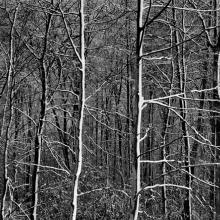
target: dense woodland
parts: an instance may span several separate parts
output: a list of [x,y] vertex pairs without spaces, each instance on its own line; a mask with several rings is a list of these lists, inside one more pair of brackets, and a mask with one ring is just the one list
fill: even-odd
[[215,0],[12,0],[0,0],[0,205],[1,209],[0,220],[66,220],[216,220],[220,220],[220,51],[220,2]]

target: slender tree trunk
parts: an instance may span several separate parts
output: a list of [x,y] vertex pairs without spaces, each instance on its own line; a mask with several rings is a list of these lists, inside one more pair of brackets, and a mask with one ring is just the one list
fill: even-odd
[[77,167],[75,176],[73,193],[72,208],[72,212],[70,218],[72,220],[76,220],[77,218],[77,214],[78,196],[79,180],[82,168],[82,162],[83,157],[82,153],[83,147],[83,125],[84,119],[83,121],[84,116],[85,106],[85,73],[86,69],[85,52],[85,39],[84,35],[85,31],[84,12],[84,0],[81,0],[80,3],[80,54],[80,60],[79,58],[81,65],[81,91],[80,102],[79,131],[78,140],[77,161]]
[[[220,220],[220,188],[219,190],[220,184],[220,169],[219,164],[216,169],[215,176],[216,186],[219,188],[216,188],[216,197],[215,204],[216,216],[216,220]],[[220,118],[218,118],[220,117],[216,118],[216,124],[215,124],[217,129],[216,130],[216,146],[218,146],[217,149],[216,153],[216,157],[218,160],[217,162],[219,163],[220,154],[219,150],[220,152],[220,146],[219,148],[220,144]],[[220,106],[219,107],[220,109]]]
[[[215,170],[214,171],[214,178],[213,182],[214,182],[216,186],[215,191],[215,209],[216,217],[215,215],[216,220],[220,220],[220,166],[217,166]],[[220,119],[218,114],[215,115],[214,123],[215,129],[214,127],[215,135],[215,144],[216,148],[215,153],[216,162],[219,163],[220,155]],[[220,73],[220,48],[217,48],[217,54],[214,55],[214,79],[214,87],[217,86],[217,78],[218,78],[217,74]],[[216,99],[216,101],[214,104],[214,106],[215,110],[219,111],[220,107],[219,101],[219,97],[216,90],[215,92],[214,90],[214,99]],[[218,44],[220,44],[220,39],[217,40],[219,40]]]
[[44,43],[42,55],[39,61],[41,77],[41,90],[40,111],[39,120],[36,129],[36,131],[34,143],[35,147],[34,154],[34,163],[32,177],[32,197],[31,206],[30,219],[32,220],[36,220],[37,218],[37,211],[39,196],[39,190],[40,192],[39,183],[40,171],[41,157],[41,153],[43,141],[42,136],[45,123],[44,121],[46,113],[47,93],[47,72],[46,68],[45,59],[47,49],[48,37],[51,23],[52,15],[50,13],[46,24],[46,30],[44,38]]
[[[25,165],[25,172],[26,170],[25,179],[25,189],[27,193],[30,191],[30,186],[31,170],[31,166],[29,165],[31,162],[31,153],[30,153],[32,149],[32,141],[33,137],[32,130],[32,124],[31,119],[28,118],[27,127],[28,127],[27,136],[28,150],[27,155],[28,153],[26,160],[27,165]],[[30,86],[29,90],[28,101],[28,113],[29,117],[32,117],[32,93],[31,95],[32,91]],[[30,199],[28,196],[28,201],[30,201]]]
[[[176,46],[180,41],[178,37],[178,34],[175,27],[177,22],[175,4],[175,0],[172,0],[172,4],[173,6],[172,11],[173,27],[171,28],[172,32],[172,43],[173,49],[172,47],[173,63],[173,69],[176,74],[178,77],[179,84],[179,88],[180,92],[184,94],[179,103],[180,103],[180,114],[182,118],[181,120],[181,124],[184,144],[184,158],[186,170],[186,186],[190,188],[191,186],[191,169],[189,165],[190,165],[190,145],[188,135],[188,130],[186,122],[187,118],[187,104],[185,99],[186,95],[186,91],[185,87],[186,81],[185,57],[184,53],[185,51],[184,47],[180,48],[180,46]],[[185,193],[185,197],[183,203],[183,207],[182,218],[185,220],[191,220],[191,195],[189,190]],[[184,20],[182,20],[182,26],[184,29]],[[182,19],[184,19],[184,15],[182,15]],[[182,40],[183,42],[184,40],[184,36]]]
[[[131,82],[130,84],[131,77],[130,70],[131,60],[131,56],[132,55],[128,54],[126,56],[126,118],[126,126],[125,130],[127,133],[126,137],[127,141],[127,145],[125,149],[125,156],[126,154],[125,161],[125,178],[130,178],[131,171],[130,167],[131,161],[131,142],[130,125],[131,123],[130,122],[131,114],[130,116],[131,94]],[[129,52],[130,50],[130,38],[131,34],[130,19],[129,17],[126,17],[126,48]],[[127,11],[129,8],[129,0],[125,0],[125,5]]]
[[[116,112],[115,117],[115,128],[118,130],[115,130],[115,141],[114,139],[115,144],[114,156],[114,177],[116,181],[116,177],[117,169],[121,169],[122,173],[123,174],[124,174],[124,170],[122,156],[123,158],[122,151],[122,136],[120,132],[117,131],[122,131],[122,125],[120,116],[118,115],[119,109],[120,100],[122,87],[122,76],[121,79],[119,89],[117,85],[116,84],[114,89],[115,103],[115,108]],[[118,145],[118,150],[117,148]],[[118,155],[120,156],[117,156]]]
[[104,97],[105,101],[105,124],[109,127],[105,127],[104,140],[105,138],[105,147],[104,147],[106,158],[105,156],[106,172],[106,185],[109,186],[110,184],[111,175],[110,174],[110,168],[111,164],[110,155],[112,153],[111,149],[111,130],[109,130],[110,122],[110,118],[108,114],[109,110],[110,105],[111,107],[110,101],[112,100],[108,97],[107,93],[108,91],[109,90],[105,89],[105,93]]
[[[101,124],[100,129],[101,130],[100,134],[101,132],[100,137],[101,135],[100,140],[101,151],[100,154],[100,162],[101,166],[104,166],[105,164],[105,158],[106,152],[103,151],[103,149],[105,149],[104,145],[103,145],[105,138],[105,134],[104,130],[105,128],[103,124]],[[103,111],[105,107],[104,106],[104,90],[102,91],[101,100],[101,108]],[[104,117],[102,113],[99,120],[104,121]]]
[[137,3],[137,27],[136,50],[136,70],[137,72],[134,77],[135,83],[135,90],[134,119],[133,134],[135,135],[133,145],[134,150],[133,148],[134,159],[132,169],[132,177],[134,181],[133,188],[133,200],[131,204],[132,211],[130,215],[130,220],[136,220],[138,219],[140,196],[141,185],[140,160],[140,153],[141,131],[141,123],[142,109],[144,101],[143,95],[142,92],[142,41],[143,29],[142,25],[143,9],[143,0],[138,0]]
[[[167,144],[168,134],[168,132],[170,124],[170,120],[171,110],[170,111],[171,103],[171,98],[168,98],[168,102],[167,104],[169,108],[167,110],[164,120],[164,127],[162,133],[162,140],[163,138],[162,145],[162,160],[167,160],[167,157],[169,152]],[[166,162],[163,162],[162,165],[162,171],[163,185],[164,185],[162,188],[162,206],[163,218],[166,219],[168,215],[168,211],[167,194],[167,190],[166,186],[167,180],[166,181],[167,170],[167,166]],[[172,95],[174,73],[173,73],[169,89],[169,94],[167,95]]]
[[[188,109],[186,91],[186,90],[187,69],[185,55],[186,50],[185,48],[185,44],[181,44],[181,55],[180,64],[181,66],[180,71],[181,75],[181,80],[180,84],[181,92],[184,94],[182,99],[181,100],[180,108],[184,110],[180,111],[181,115],[184,120],[182,120],[182,126],[184,138],[185,152],[185,156],[186,176],[186,185],[190,190],[191,188],[192,179],[191,174],[191,145],[189,139],[189,135],[187,123],[188,117]],[[191,191],[187,190],[186,194],[186,198],[184,202],[184,206],[185,218],[187,220],[191,220],[192,218],[192,198]],[[185,26],[185,13],[186,12],[182,11],[182,24],[183,34],[182,41],[185,42],[186,40],[185,35],[186,31]],[[183,2],[183,7],[185,7],[185,0]]]
[[[149,134],[143,141],[141,144],[141,146],[143,146],[145,152],[143,156],[146,160],[151,160],[152,156],[152,151],[154,140],[153,135],[151,135]],[[147,185],[152,185],[154,177],[153,179],[154,174],[151,163],[144,163],[143,165],[142,163],[143,173],[143,177],[146,184],[147,182]],[[154,122],[154,105],[150,103],[149,103],[147,108],[146,116],[143,116],[143,118],[146,118],[147,124],[152,125]],[[153,97],[153,89],[150,85],[150,88],[146,91],[150,94],[148,95],[150,101]]]
[[[184,95],[183,99],[180,100],[180,109],[184,109],[180,111],[182,118],[182,122],[181,120],[183,134],[184,140],[184,152],[185,156],[184,161],[185,159],[186,175],[186,185],[190,190],[191,186],[191,168],[190,163],[191,165],[190,155],[191,149],[190,145],[189,138],[188,130],[186,122],[188,119],[188,117],[186,95],[185,85],[186,81],[186,75],[185,65],[181,67],[183,68],[181,73],[183,77],[181,80],[182,82],[182,91],[180,91],[184,93]],[[191,192],[188,190],[187,190],[184,202],[184,208],[183,212],[184,220],[191,220],[192,216],[191,211]]]
[[[210,12],[209,15],[208,25],[211,26],[216,27],[208,32],[213,35],[213,42],[216,46],[217,42],[217,38],[216,15],[216,10],[215,12],[216,6],[216,1],[214,0],[209,2],[212,7],[213,11]],[[218,56],[216,53],[216,49],[218,48],[210,48],[209,52],[214,52],[211,65],[213,67],[212,70],[212,82],[210,83],[213,88],[216,86],[217,69],[218,63]],[[214,186],[210,186],[209,201],[210,207],[212,207],[211,214],[212,219],[216,220],[216,199],[215,201],[216,187]],[[210,123],[211,128],[212,136],[211,140],[213,145],[216,145],[216,114],[215,112],[211,112]],[[212,182],[215,186],[215,175],[216,167],[214,166],[210,168],[210,174],[209,181]],[[212,149],[212,155],[211,162],[215,163],[216,161],[216,148]],[[210,102],[210,109],[212,110],[216,110],[216,106],[215,108],[216,103],[214,102]],[[215,100],[216,98],[217,100],[217,91],[213,91],[211,99]]]
[[[63,154],[65,166],[69,169],[70,169],[70,165],[68,149],[67,144],[68,146],[67,131],[67,114],[66,109],[64,106],[63,119],[63,129],[61,126],[59,122],[59,119],[57,114],[55,110],[56,109],[52,109],[55,120],[55,123],[57,127],[57,130],[59,137],[60,140],[65,146],[62,147]],[[53,103],[52,99],[51,102],[52,103]]]
[[[216,85],[213,85],[218,87],[217,90],[218,96],[216,93],[216,97],[217,101],[215,103],[215,108],[218,112],[220,110],[220,106],[219,102],[220,98],[220,52],[220,39],[219,20],[219,13],[217,9],[219,8],[219,3],[217,0],[213,0],[214,9],[215,29],[214,27],[215,34],[214,32],[215,41],[217,42],[216,47],[216,52],[214,56],[214,73],[215,75],[214,82],[216,82]],[[216,198],[215,199],[215,206],[216,220],[220,220],[220,166],[218,165],[214,174],[215,176],[215,183],[216,187],[215,194]],[[219,115],[216,115],[215,120],[215,138],[216,144],[216,159],[219,164],[220,160],[220,119]]]
[[[201,110],[204,108],[205,100],[205,93],[204,91],[201,93],[199,105],[200,112],[199,110],[198,117],[196,126],[196,130],[201,134],[203,133],[203,129],[202,124],[203,123],[202,112]],[[194,164],[196,164],[197,157],[199,148],[199,142],[196,140],[199,140],[199,135],[196,135],[195,137],[196,139],[193,144],[192,146],[191,157],[191,162],[192,166],[191,170],[193,177],[196,174]],[[205,73],[202,80],[201,81],[201,88],[202,90],[206,89],[207,79],[205,75],[207,73],[208,69],[207,65],[208,65],[206,61],[204,64],[204,71]],[[193,178],[192,179],[193,181]]]
[[[17,142],[19,139],[19,132],[21,129],[21,123],[22,125],[21,118],[21,112],[18,109],[19,109],[22,109],[24,101],[23,98],[23,92],[22,90],[18,90],[14,95],[13,100],[14,98],[14,105],[16,105],[17,109],[13,108],[12,110],[13,110],[12,114],[14,117],[15,118],[14,123],[14,142]],[[19,184],[18,181],[17,177],[18,171],[18,165],[16,161],[17,157],[17,147],[18,146],[14,145],[12,150],[13,152],[13,159],[12,157],[13,165],[13,181],[15,185]],[[14,202],[17,202],[18,198],[18,196],[17,189],[13,189],[13,187],[11,187],[11,197]],[[12,201],[11,204],[11,210],[16,210],[17,207],[15,206],[14,205]]]
[[[97,119],[95,122],[95,140],[96,148],[95,146],[96,150],[95,149],[96,153],[96,166],[102,165],[101,164],[99,156],[99,151],[101,156],[102,152],[102,151],[98,149],[99,143],[99,123]],[[98,111],[99,105],[99,97],[97,94],[96,101],[96,108]],[[98,112],[96,116],[98,120],[99,117],[97,116],[99,115]],[[101,142],[100,145],[101,147]]]
[[12,107],[13,87],[12,89],[13,83],[13,79],[14,57],[14,49],[15,35],[14,37],[15,31],[15,27],[17,19],[18,14],[19,4],[15,9],[13,21],[10,34],[10,39],[9,64],[7,76],[7,89],[5,107],[4,105],[3,121],[1,131],[1,137],[4,141],[5,139],[3,150],[3,162],[2,166],[3,174],[3,188],[0,200],[1,206],[0,220],[4,220],[5,219],[6,211],[6,204],[8,189],[9,178],[8,175],[8,160],[9,148],[10,134],[12,115]]
[[[218,9],[217,11],[218,5],[218,0],[214,0],[210,3],[212,3],[213,11],[213,15],[212,26],[216,28],[213,29],[213,41],[215,45],[212,48],[214,53],[213,58],[213,88],[217,86],[219,87],[217,89],[213,91],[213,99],[215,100],[211,106],[212,110],[219,111],[220,107],[219,100],[220,98],[218,93],[219,89],[220,69],[220,32],[218,26]],[[215,206],[212,208],[214,208],[213,219],[218,220],[220,220],[220,167],[218,166],[212,168],[210,174],[210,180],[214,183],[216,187],[211,187],[210,192],[210,200],[211,206]],[[213,157],[215,157],[213,161],[219,163],[220,153],[220,119],[218,114],[214,113],[212,115],[213,118],[210,121],[213,135],[212,142],[216,147],[216,149],[212,151],[215,156]]]

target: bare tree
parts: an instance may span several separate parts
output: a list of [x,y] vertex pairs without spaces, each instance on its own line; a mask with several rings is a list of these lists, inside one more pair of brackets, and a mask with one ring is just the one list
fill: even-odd
[[43,140],[43,131],[45,124],[44,120],[45,120],[46,115],[47,103],[48,90],[47,89],[47,70],[45,62],[45,58],[47,50],[48,39],[51,23],[52,18],[52,14],[50,13],[49,13],[46,19],[46,23],[45,32],[43,43],[43,48],[41,56],[38,61],[39,62],[39,66],[41,85],[41,93],[40,108],[40,112],[38,121],[36,129],[35,140],[34,164],[32,178],[32,201],[30,217],[31,220],[36,220],[37,218],[37,212],[39,192],[39,176],[40,174],[41,156]]
[[[11,27],[10,33],[9,52],[5,55],[9,57],[9,61],[7,73],[7,85],[6,100],[4,104],[3,118],[1,130],[1,137],[4,141],[3,156],[3,161],[2,165],[3,171],[3,191],[1,195],[1,209],[0,220],[4,220],[8,214],[10,217],[10,214],[11,213],[7,213],[7,205],[8,199],[10,203],[11,197],[7,198],[9,193],[10,196],[9,188],[10,182],[10,180],[8,174],[8,165],[9,149],[11,130],[11,125],[13,114],[12,116],[13,98],[13,84],[14,66],[15,34],[15,30],[17,19],[19,9],[19,5],[17,5],[14,10]],[[10,212],[10,208],[9,211]]]
[[132,202],[132,212],[130,216],[130,220],[137,220],[140,206],[139,208],[139,203],[141,187],[141,182],[140,157],[141,130],[142,110],[142,109],[144,102],[144,100],[142,90],[142,67],[143,69],[142,63],[143,47],[142,43],[144,31],[143,28],[143,0],[138,0],[137,3],[137,26],[136,49],[136,70],[137,72],[134,79],[135,81],[135,96],[134,119],[134,123],[133,132],[135,136],[134,138],[133,149],[134,158],[133,163],[132,172],[133,184],[134,190],[133,188],[134,193],[133,195],[134,199]]
[[[73,184],[74,184],[73,189],[72,210],[71,214],[70,219],[75,220],[76,220],[77,216],[78,199],[79,181],[80,176],[82,168],[83,156],[82,158],[83,148],[83,125],[84,121],[85,101],[86,97],[85,96],[85,84],[86,86],[85,77],[86,70],[85,49],[85,39],[84,35],[85,30],[84,11],[84,0],[80,0],[80,14],[79,12],[80,19],[80,55],[77,51],[76,47],[69,34],[69,28],[67,25],[65,18],[63,17],[66,29],[68,33],[71,44],[76,53],[77,56],[80,63],[81,81],[81,93],[79,97],[80,108],[79,119],[79,123],[78,130],[79,128],[78,141],[78,146],[76,151],[77,153],[76,159],[77,161],[76,167],[76,171],[74,175],[74,179]],[[64,17],[63,13],[62,14]]]

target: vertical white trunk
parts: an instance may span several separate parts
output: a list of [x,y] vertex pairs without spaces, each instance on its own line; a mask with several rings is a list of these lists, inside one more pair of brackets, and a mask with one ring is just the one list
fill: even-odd
[[136,83],[138,95],[138,102],[137,129],[137,133],[136,152],[137,159],[136,182],[136,194],[137,198],[135,210],[134,215],[134,220],[137,220],[138,218],[140,194],[139,193],[141,189],[141,181],[140,162],[140,151],[141,133],[141,129],[142,113],[142,109],[144,102],[142,87],[142,72],[143,68],[142,63],[142,57],[143,53],[142,42],[141,43],[142,38],[142,34],[144,34],[143,29],[142,31],[143,15],[143,0],[139,0],[138,2],[139,6],[138,5],[139,11],[139,17],[137,27],[138,25],[138,35],[139,39],[137,39],[139,46],[137,46],[137,50],[138,72],[138,82]]
[[78,155],[77,162],[78,160],[77,168],[74,185],[73,196],[72,204],[73,208],[73,211],[70,219],[72,220],[76,220],[77,214],[77,202],[78,196],[79,178],[81,173],[82,167],[82,159],[83,139],[83,120],[85,104],[85,44],[84,33],[85,29],[84,14],[84,0],[81,0],[80,4],[80,30],[81,44],[80,46],[81,50],[81,54],[80,58],[81,66],[82,85],[81,90],[82,88],[81,95],[81,107],[79,123],[79,136],[78,138],[79,142],[78,151]]

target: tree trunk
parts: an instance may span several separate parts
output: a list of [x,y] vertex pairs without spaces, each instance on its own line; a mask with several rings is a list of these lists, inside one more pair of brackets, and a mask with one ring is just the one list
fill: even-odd
[[[184,144],[184,159],[186,175],[185,176],[185,181],[186,186],[190,188],[191,186],[191,168],[189,167],[190,163],[190,145],[188,135],[188,130],[186,122],[187,120],[187,105],[185,97],[186,97],[186,92],[185,88],[186,80],[186,73],[185,64],[184,59],[185,61],[185,57],[184,53],[185,51],[184,47],[177,46],[180,42],[176,28],[177,21],[176,14],[175,4],[175,0],[172,0],[172,4],[173,6],[172,11],[173,27],[171,27],[172,33],[172,41],[173,69],[178,78],[179,84],[179,93],[183,93],[183,97],[179,99],[180,108],[181,122],[182,132]],[[183,203],[183,207],[182,218],[185,220],[190,220],[191,218],[191,196],[189,190],[187,190]],[[185,28],[184,23],[184,16],[182,13],[182,28]],[[185,38],[183,36],[182,40],[183,42]]]
[[141,123],[142,109],[144,101],[143,95],[142,92],[142,35],[144,34],[142,26],[143,8],[143,0],[138,0],[137,3],[137,26],[136,49],[136,71],[137,71],[134,77],[135,85],[134,115],[133,128],[133,133],[134,137],[133,144],[133,155],[134,155],[132,168],[133,188],[132,190],[133,194],[132,193],[131,209],[130,220],[136,220],[138,219],[140,196],[141,186],[140,159],[140,153],[141,131]]
[[[218,165],[214,171],[214,177],[213,182],[214,182],[216,186],[215,191],[215,206],[216,220],[220,220],[220,166]],[[219,114],[215,114],[214,123],[214,128],[215,136],[214,145],[216,146],[215,155],[215,159],[217,163],[219,163],[220,161],[220,121]],[[214,71],[214,87],[218,86],[217,85],[217,74],[220,68],[220,50],[218,47],[217,50],[217,54],[214,55],[214,67],[213,65]],[[217,88],[215,92],[214,90],[214,99],[216,99],[216,102],[214,102],[214,109],[218,111],[219,111],[220,108],[219,99]]]
[[15,32],[15,27],[17,19],[19,4],[15,9],[12,26],[10,32],[10,41],[9,60],[9,64],[7,76],[7,87],[6,100],[3,112],[3,119],[1,131],[1,138],[4,140],[3,151],[2,177],[3,181],[2,191],[0,201],[1,205],[0,220],[4,220],[7,213],[6,212],[6,205],[8,190],[9,179],[8,174],[8,165],[9,149],[10,133],[12,117],[12,112],[13,84],[13,78],[14,58],[14,54]]
[[[26,135],[27,135],[28,152],[26,153],[28,154],[26,160],[25,171],[26,171],[25,178],[25,188],[27,194],[30,190],[30,185],[31,171],[31,167],[30,165],[31,161],[31,157],[32,145],[33,136],[32,129],[32,122],[30,118],[26,119],[28,120],[27,124],[28,130]],[[32,100],[31,95],[32,91],[30,87],[29,90],[30,94],[28,96],[28,104],[27,109],[28,107],[28,113],[29,117],[32,117]],[[30,200],[29,195],[27,199],[29,202]]]
[[[167,102],[168,109],[166,109],[166,113],[164,119],[164,124],[162,132],[162,155],[161,159],[165,161],[166,159],[167,161],[167,156],[169,156],[169,149],[168,151],[169,146],[166,146],[168,141],[167,142],[168,136],[168,132],[170,124],[170,120],[171,110],[170,111],[171,103],[171,97],[170,99],[169,97]],[[167,166],[166,162],[163,162],[162,165],[162,173],[163,185],[164,185],[162,188],[162,206],[163,218],[166,219],[168,215],[168,211],[167,194],[166,184],[167,182],[166,178],[167,172]],[[174,72],[170,81],[169,91],[168,95],[172,95]]]
[[37,218],[37,211],[39,196],[39,190],[40,192],[39,183],[40,171],[41,157],[41,153],[43,141],[42,137],[44,128],[45,122],[44,123],[46,113],[47,93],[47,73],[45,61],[45,58],[47,50],[48,37],[51,23],[52,15],[53,14],[49,14],[48,19],[46,25],[46,30],[44,38],[44,43],[42,55],[40,59],[39,60],[40,71],[41,77],[41,92],[40,109],[40,113],[37,126],[36,128],[36,132],[34,140],[34,163],[32,177],[32,197],[31,206],[30,219],[32,220],[36,220]]
[[[131,140],[130,127],[131,121],[130,123],[131,117],[131,113],[130,115],[131,107],[131,82],[130,84],[131,76],[130,72],[131,60],[131,56],[132,55],[128,54],[126,56],[126,125],[125,130],[127,133],[126,137],[127,141],[127,145],[126,146],[124,155],[126,155],[125,160],[125,178],[128,179],[130,178],[131,171],[130,167],[131,161]],[[126,48],[129,52],[130,50],[130,43],[131,31],[130,22],[131,22],[129,17],[126,17]],[[129,1],[130,0],[125,0],[125,4],[126,10],[128,10],[130,6]]]
[[80,3],[80,54],[78,58],[79,58],[81,65],[81,70],[80,68],[81,74],[81,94],[79,98],[80,105],[79,126],[78,142],[77,159],[77,167],[74,182],[72,205],[72,212],[70,218],[72,220],[76,220],[77,218],[77,214],[78,196],[79,180],[82,168],[82,162],[83,156],[82,158],[83,148],[83,124],[84,120],[85,102],[86,97],[85,96],[85,84],[86,86],[85,79],[86,64],[85,55],[85,35],[84,37],[85,32],[84,11],[84,0],[81,0]]

